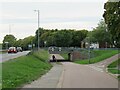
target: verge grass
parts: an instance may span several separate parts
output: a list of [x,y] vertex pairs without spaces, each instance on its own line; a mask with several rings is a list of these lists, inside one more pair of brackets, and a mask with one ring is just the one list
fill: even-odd
[[63,53],[61,54],[60,55],[66,60],[68,60],[68,53]]
[[[93,58],[90,58],[90,64],[96,63],[111,57],[112,56],[118,53],[118,50],[93,50],[94,54],[95,54]],[[75,60],[75,63],[82,64],[89,64],[89,59],[86,59],[82,60]]]
[[41,50],[38,52],[33,52],[26,56],[22,56],[18,58],[7,61],[3,63],[2,64],[2,87],[3,89],[8,88],[13,88],[20,87],[26,83],[31,83],[29,82],[33,81],[41,76],[47,72],[49,71],[52,66],[51,64],[46,61],[47,60],[48,60],[49,55],[47,51]]
[[[112,73],[113,74],[120,74],[120,68],[119,70],[120,64],[120,59],[117,60],[108,65],[107,68],[108,72]],[[119,81],[120,80],[120,76],[118,76]]]

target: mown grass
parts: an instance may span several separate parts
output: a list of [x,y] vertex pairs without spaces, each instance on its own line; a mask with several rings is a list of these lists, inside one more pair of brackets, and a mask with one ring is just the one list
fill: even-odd
[[6,51],[0,51],[0,54],[4,54],[8,52]]
[[[95,50],[93,51],[95,54],[93,58],[90,58],[90,64],[96,63],[106,59],[118,53],[118,50]],[[82,64],[89,64],[89,59],[84,59],[86,60],[76,60],[75,63]]]
[[41,50],[42,51],[30,53],[29,55],[20,57],[15,59],[13,59],[3,63],[2,66],[2,88],[14,88],[19,87],[25,84],[26,83],[28,83],[38,78],[47,72],[47,71],[53,66],[46,61],[47,60],[48,60],[49,55],[47,51]]
[[[107,66],[108,72],[112,73],[113,74],[120,74],[120,71],[118,67],[120,64],[120,59],[117,60],[113,62]],[[120,76],[118,76],[119,81],[120,80]]]
[[117,60],[108,65],[107,68],[116,68],[119,64],[120,66],[120,59]]
[[116,69],[112,68],[114,69],[109,69],[108,67],[108,72],[112,73],[113,74],[120,74],[120,70]]
[[63,53],[61,54],[60,55],[66,60],[68,60],[68,53]]

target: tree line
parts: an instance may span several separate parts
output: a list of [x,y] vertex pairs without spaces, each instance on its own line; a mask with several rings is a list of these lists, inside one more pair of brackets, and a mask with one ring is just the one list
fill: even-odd
[[27,46],[32,45],[32,48],[34,44],[35,46],[33,47],[37,47],[38,43],[38,31],[39,29],[39,38],[40,42],[39,43],[40,47],[48,47],[52,46],[63,47],[80,47],[80,48],[82,47],[81,43],[84,42],[83,46],[85,47],[85,43],[90,41],[90,43],[99,43],[102,48],[106,47],[106,43],[107,43],[107,47],[113,46],[111,38],[110,39],[111,35],[110,33],[107,29],[107,27],[104,20],[101,20],[98,24],[98,26],[91,31],[85,30],[79,30],[63,29],[64,30],[52,29],[53,30],[48,29],[40,28],[34,33],[36,33],[35,36],[30,36],[23,39],[21,39],[17,40],[13,35],[7,35],[4,37],[3,44],[3,48],[7,48],[6,47],[7,44],[4,42],[9,42],[8,45],[8,47],[13,46],[17,47],[19,46],[23,48],[25,50],[29,49],[30,47]]
[[[93,28],[93,30],[92,31],[86,30],[80,30],[62,29],[64,30],[52,29],[53,30],[48,29],[40,28],[34,33],[36,33],[35,36],[30,36],[23,39],[21,39],[17,40],[14,35],[7,35],[4,37],[3,44],[3,48],[6,48],[7,44],[9,46],[7,47],[14,46],[20,46],[25,50],[29,49],[28,45],[31,45],[37,47],[38,42],[38,31],[39,29],[39,35],[40,43],[39,41],[40,47],[43,47],[55,46],[60,47],[81,47],[81,44],[83,41],[85,46],[85,42],[95,43],[99,43],[100,45],[100,47],[115,47],[120,48],[120,1],[118,2],[111,2],[108,0],[109,1],[104,4],[104,8],[105,10],[103,15],[104,19],[99,22],[97,27]],[[8,42],[10,43],[5,43]]]
[[[39,38],[40,42],[39,43],[40,47],[47,47],[51,46],[64,47],[81,47],[81,41],[87,36],[88,30],[69,30],[65,29],[61,30],[55,29],[50,30],[48,29],[39,28]],[[32,47],[34,43],[35,47],[39,46],[38,45],[38,30],[36,30],[36,35],[34,36],[30,36],[23,39],[21,39],[17,40],[14,35],[7,35],[4,37],[3,44],[3,48],[6,48],[6,44],[9,47],[13,46],[17,47],[21,47],[25,50],[29,49],[29,47],[27,46],[32,45]],[[7,42],[9,43],[6,43]]]

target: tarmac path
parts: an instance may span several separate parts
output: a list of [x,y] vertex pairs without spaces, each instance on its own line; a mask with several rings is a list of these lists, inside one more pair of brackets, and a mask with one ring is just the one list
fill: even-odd
[[[101,65],[100,63],[106,62],[106,60],[108,61],[107,62],[111,61],[111,59],[116,59],[117,55],[98,63],[93,65],[94,64],[90,65],[82,65],[70,62],[62,62],[61,61],[62,65],[56,64],[54,62],[53,67],[47,74],[46,74],[42,76],[42,77],[37,80],[34,81],[30,84],[24,86],[23,88],[118,88],[118,80],[104,71],[102,68],[98,67],[95,66],[100,65]],[[60,54],[55,54],[56,59],[62,59],[64,58],[59,55]],[[106,65],[109,63],[104,64]],[[52,56],[54,54],[50,55]],[[51,60],[51,56],[50,58]]]

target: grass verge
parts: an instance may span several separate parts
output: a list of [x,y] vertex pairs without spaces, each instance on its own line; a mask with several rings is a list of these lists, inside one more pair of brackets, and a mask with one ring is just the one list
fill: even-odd
[[68,60],[68,53],[63,53],[61,54],[60,55],[66,60]]
[[[106,59],[118,53],[118,50],[94,50],[93,52],[95,53],[94,57],[90,59],[90,64],[96,63]],[[76,60],[75,63],[82,64],[89,64],[89,60],[87,59],[83,60]]]
[[108,72],[112,73],[113,74],[120,74],[120,70],[112,68],[113,69],[108,68]]
[[14,88],[19,87],[25,84],[26,83],[28,83],[38,78],[47,72],[49,71],[52,66],[52,65],[45,61],[48,60],[49,55],[47,51],[41,50],[42,51],[30,53],[29,55],[20,57],[15,59],[10,60],[6,62],[2,63],[2,87],[3,89],[8,88]]
[[[112,73],[113,74],[120,74],[120,71],[118,67],[120,64],[120,59],[117,60],[108,65],[107,68],[108,72]],[[120,76],[118,76],[119,81],[120,80]]]
[[116,68],[119,64],[120,66],[120,59],[117,60],[108,65],[107,68]]

